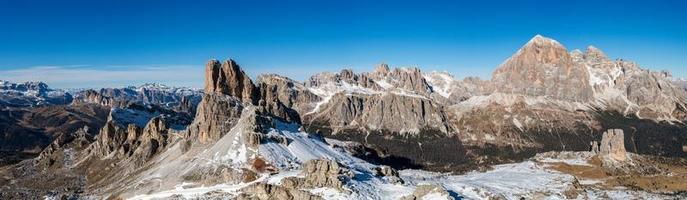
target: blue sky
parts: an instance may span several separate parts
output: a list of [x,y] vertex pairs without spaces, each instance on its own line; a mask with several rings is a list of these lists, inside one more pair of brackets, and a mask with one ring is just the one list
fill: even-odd
[[181,86],[201,87],[203,78],[202,70],[207,60],[233,58],[252,76],[267,72],[283,74],[301,81],[316,72],[351,68],[357,71],[368,71],[382,61],[393,66],[417,66],[426,71],[436,70],[452,72],[456,77],[477,76],[488,79],[494,69],[534,35],[539,34],[558,40],[570,50],[593,45],[603,50],[612,58],[623,58],[635,61],[644,67],[656,70],[668,69],[676,76],[687,77],[687,4],[682,1],[527,1],[510,2],[490,1],[252,1],[71,1],[1,0],[0,8],[0,78],[16,81],[40,79],[56,87],[104,87],[156,82]]

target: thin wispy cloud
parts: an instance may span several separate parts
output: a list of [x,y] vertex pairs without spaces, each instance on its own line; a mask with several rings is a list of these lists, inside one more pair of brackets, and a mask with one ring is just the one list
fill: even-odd
[[0,79],[14,82],[37,81],[47,82],[51,87],[58,88],[88,88],[119,87],[153,82],[176,86],[182,86],[199,88],[202,87],[204,67],[200,66],[180,65],[145,65],[123,66],[114,66],[98,67],[85,65],[71,66],[37,66],[7,70],[0,70]]

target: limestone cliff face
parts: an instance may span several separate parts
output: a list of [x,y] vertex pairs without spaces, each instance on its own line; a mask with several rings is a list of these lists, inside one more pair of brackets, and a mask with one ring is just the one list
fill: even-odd
[[84,127],[73,132],[65,133],[61,134],[47,147],[34,159],[34,165],[43,170],[67,167],[72,167],[75,163],[69,161],[74,156],[75,152],[83,150],[93,141],[93,137],[89,133],[89,126],[84,126]]
[[191,125],[189,125],[188,130],[189,139],[194,140],[198,140],[202,142],[214,141],[220,138],[230,130],[236,123],[241,114],[243,107],[240,99],[222,94],[214,93],[205,93],[197,109],[196,115]]
[[299,113],[304,113],[312,109],[315,102],[318,102],[322,99],[308,90],[304,85],[289,78],[273,74],[259,75],[258,80],[260,91],[260,101],[259,106],[265,113],[269,113],[286,121],[300,123],[301,119],[300,118]]
[[537,35],[510,58],[503,63],[493,74],[493,80],[497,87],[499,92],[521,94],[532,96],[544,96],[556,99],[566,100],[578,102],[587,102],[593,99],[593,93],[592,88],[589,84],[589,74],[586,67],[576,64],[564,46],[554,40]]
[[251,80],[239,66],[236,62],[230,59],[221,63],[217,60],[212,60],[207,63],[205,74],[205,93],[218,93],[236,97],[247,103],[257,104],[258,98],[258,90]]
[[394,68],[387,76],[392,80],[394,80],[390,82],[397,88],[401,88],[409,91],[413,91],[423,95],[428,95],[432,92],[431,88],[427,82],[419,68]]
[[624,133],[622,129],[610,129],[603,133],[602,138],[600,145],[599,151],[600,155],[605,157],[617,161],[623,161],[627,160],[627,153],[625,148],[624,139]]
[[167,140],[171,137],[170,124],[165,117],[158,116],[151,119],[146,126],[142,131],[141,135],[136,139],[137,146],[133,148],[134,153],[133,154],[134,156],[143,160],[147,160],[151,158],[165,149],[170,142]]
[[75,100],[74,102],[77,103],[92,103],[104,106],[111,107],[120,107],[130,103],[130,99],[119,98],[108,96],[106,96],[106,93],[100,93],[103,91],[109,91],[107,90],[101,90],[101,92],[94,90],[89,89],[82,92],[80,94]]
[[188,128],[187,138],[191,141],[199,141],[203,143],[212,141],[216,141],[226,134],[237,122],[241,114],[245,104],[250,104],[257,105],[260,97],[259,90],[251,80],[234,60],[229,59],[221,63],[217,60],[211,60],[206,64],[204,94],[197,108],[194,120]]
[[319,87],[330,84],[339,84],[355,86],[359,86],[363,88],[368,88],[374,90],[380,90],[383,88],[378,84],[370,77],[366,74],[355,74],[352,70],[348,69],[344,69],[337,73],[333,73],[325,72],[316,74],[310,77],[309,81],[306,81],[305,86],[311,88],[315,87]]
[[446,123],[445,115],[441,106],[428,99],[390,94],[364,95],[347,95],[342,93],[338,93],[331,97],[330,101],[323,105],[320,112],[307,116],[304,123],[311,124],[326,124],[336,131],[348,129],[357,129],[379,131],[389,131],[394,133],[411,134],[415,134],[425,130],[433,130],[448,133],[449,129]]
[[640,116],[655,119],[669,119],[674,118],[681,119],[680,115],[684,116],[685,105],[687,102],[687,95],[681,87],[673,82],[672,78],[668,72],[656,72],[640,68],[636,63],[624,60],[611,61],[601,50],[590,45],[584,53],[578,50],[573,51],[573,60],[588,69],[590,74],[590,83],[593,87],[595,100],[602,102],[609,110],[616,110],[627,114],[632,113],[639,113]]
[[319,97],[309,92],[303,85],[285,77],[274,75],[263,75],[259,77],[257,87],[253,82],[233,60],[227,60],[221,64],[216,60],[210,60],[206,66],[205,93],[197,109],[194,121],[189,127],[188,132],[189,139],[202,142],[217,141],[235,125],[241,115],[243,108],[249,105],[255,105],[257,111],[264,115],[276,117],[288,122],[301,123],[299,111],[310,108],[313,102],[319,101]]
[[430,86],[426,76],[417,68],[398,68],[390,69],[388,65],[382,63],[372,72],[365,72],[357,74],[350,70],[343,70],[338,74],[326,73],[313,75],[304,86],[321,98],[312,109],[305,112],[300,112],[304,125],[323,126],[336,132],[348,130],[389,132],[393,133],[414,134],[427,130],[449,133],[449,129],[443,109],[443,102],[434,101],[440,99],[445,102],[447,97],[442,97],[443,93],[439,95],[437,90],[448,91],[448,89]]

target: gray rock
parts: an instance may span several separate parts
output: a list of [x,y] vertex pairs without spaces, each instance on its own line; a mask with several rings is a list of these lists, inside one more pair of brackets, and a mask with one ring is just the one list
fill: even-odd
[[321,100],[321,98],[311,92],[302,84],[286,77],[273,74],[266,74],[258,76],[258,83],[260,90],[260,100],[259,105],[262,109],[264,113],[268,113],[285,121],[300,123],[300,116],[298,113],[304,113],[312,109],[313,103]]
[[240,99],[227,95],[215,93],[206,93],[199,105],[193,122],[188,128],[188,138],[191,140],[196,140],[202,142],[215,141],[220,138],[234,126],[240,117],[243,109],[243,106]]
[[305,116],[304,123],[309,124],[327,124],[336,131],[347,129],[384,130],[404,134],[416,134],[424,130],[435,130],[444,133],[448,133],[449,129],[444,111],[442,106],[429,99],[419,98],[393,94],[357,95],[348,95],[341,93],[334,95],[325,105],[321,106],[320,111],[314,114]]
[[381,167],[376,167],[375,170],[377,174],[375,175],[384,177],[390,182],[396,184],[403,184],[404,182],[399,176],[398,172],[394,169],[388,166],[379,166]]
[[627,161],[627,154],[624,143],[624,133],[622,129],[610,129],[603,133],[602,139],[600,143],[600,150],[599,152],[602,157],[609,158],[616,161]]
[[289,177],[282,179],[281,185],[288,188],[303,189],[309,189],[325,187],[334,188],[342,192],[347,192],[344,189],[345,181],[351,178],[353,175],[347,174],[348,170],[339,165],[336,161],[330,160],[323,160],[318,159],[314,160],[311,160],[305,163],[302,170],[303,178],[295,177]]

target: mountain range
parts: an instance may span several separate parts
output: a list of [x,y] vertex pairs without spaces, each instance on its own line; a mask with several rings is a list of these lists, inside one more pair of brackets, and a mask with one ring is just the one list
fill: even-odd
[[4,166],[0,170],[0,198],[33,198],[222,199],[526,199],[653,198],[685,198],[687,183],[687,89],[686,81],[673,78],[669,72],[647,70],[630,61],[609,58],[598,48],[591,46],[584,50],[569,50],[555,40],[537,35],[496,68],[490,81],[472,77],[460,80],[445,72],[424,72],[418,68],[392,68],[382,63],[372,71],[357,73],[346,68],[337,73],[320,72],[301,82],[276,74],[261,74],[253,81],[235,60],[210,60],[206,66],[203,91],[152,84],[135,87],[79,90],[73,93],[50,89],[43,83],[16,84],[1,81],[1,123]]

